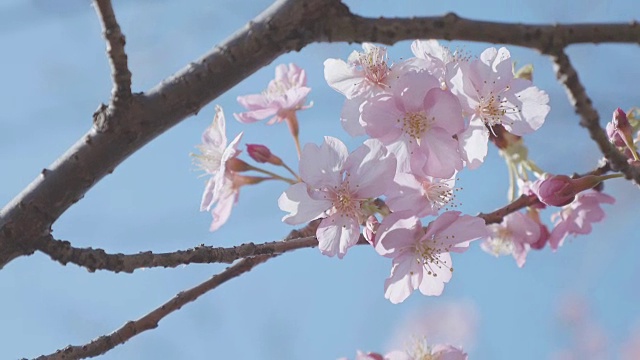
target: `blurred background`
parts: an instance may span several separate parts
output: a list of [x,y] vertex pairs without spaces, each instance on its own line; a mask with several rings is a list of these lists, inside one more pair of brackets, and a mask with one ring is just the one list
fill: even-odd
[[[606,182],[605,191],[618,199],[614,206],[605,205],[606,221],[595,225],[591,235],[569,239],[555,254],[548,248],[530,253],[524,269],[518,269],[512,257],[494,258],[474,246],[465,255],[454,254],[455,275],[440,298],[415,293],[403,304],[393,305],[383,298],[383,284],[390,271],[390,262],[367,247],[352,248],[343,260],[321,256],[317,249],[305,249],[281,256],[224,285],[164,319],[158,327],[109,352],[103,359],[334,359],[344,356],[353,358],[357,349],[382,352],[407,346],[424,335],[432,343],[446,342],[463,347],[473,359],[640,359],[640,272],[638,231],[634,219],[640,194],[634,185],[619,179]],[[338,123],[343,97],[324,83],[322,62],[327,58],[345,58],[360,45],[316,44],[276,60],[132,156],[54,223],[54,236],[78,247],[98,247],[112,253],[169,252],[202,244],[220,246],[279,240],[293,228],[282,223],[276,200],[287,185],[275,182],[244,188],[228,223],[215,233],[209,233],[210,214],[198,212],[205,180],[189,159],[214,114],[214,103],[226,109],[228,138],[244,130],[243,143],[263,143],[295,168],[295,151],[285,125],[239,124],[230,114],[243,111],[235,97],[262,91],[273,76],[276,64],[293,62],[306,69],[314,108],[299,113],[302,143],[319,143],[324,135],[338,136],[353,150],[363,139],[350,139]],[[89,0],[4,0],[0,5],[0,69],[4,86],[0,87],[0,203],[9,201],[90,128],[94,109],[110,100],[111,82],[100,26]],[[192,265],[175,269],[138,270],[133,274],[91,273],[74,265],[62,266],[40,253],[14,260],[0,272],[0,359],[10,359],[48,354],[67,345],[85,343],[147,313],[182,290],[198,284],[223,269],[225,265]],[[133,91],[146,91],[213,47],[266,8],[269,0],[169,1],[115,1],[115,11],[127,41],[128,62],[133,75]],[[475,19],[526,23],[627,22],[639,17],[635,0],[413,1],[351,0],[346,2],[355,13],[367,16],[434,16],[452,12]],[[552,110],[541,130],[525,139],[532,159],[547,172],[568,174],[593,170],[600,156],[557,83],[550,60],[528,49],[508,46],[518,64],[534,64],[534,84],[549,93]],[[614,109],[639,105],[640,51],[637,45],[573,45],[567,50],[605,124]],[[465,213],[489,212],[506,204],[507,169],[493,148],[482,168],[461,173],[459,200]],[[411,55],[408,40],[388,49],[390,60],[399,60]],[[447,45],[477,55],[490,44],[452,42]],[[543,213],[548,223],[551,209]]]

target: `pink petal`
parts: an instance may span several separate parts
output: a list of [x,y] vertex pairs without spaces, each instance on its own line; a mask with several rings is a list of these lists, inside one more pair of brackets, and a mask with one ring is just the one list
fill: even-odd
[[420,264],[415,259],[415,255],[409,252],[408,252],[393,259],[393,263],[390,277],[385,282],[385,298],[389,299],[392,303],[397,304],[403,302],[419,285],[423,276]]
[[457,170],[461,170],[463,165],[462,159],[457,150],[459,146],[457,141],[450,136],[443,128],[432,128],[422,137],[420,145],[420,150],[427,156],[426,161],[422,169],[426,175],[441,178],[450,178]]
[[209,230],[213,232],[221,227],[229,218],[234,204],[237,200],[238,196],[238,192],[230,192],[226,196],[219,199],[215,207],[212,212],[213,219]]
[[381,141],[386,145],[391,143],[398,139],[402,133],[402,129],[396,127],[397,121],[403,118],[405,114],[398,109],[396,105],[396,99],[389,95],[383,94],[375,97],[369,100],[363,105],[362,110],[361,120],[368,135]]
[[419,286],[420,292],[428,296],[438,296],[442,294],[444,287],[444,283],[448,283],[452,276],[452,262],[449,253],[441,253],[437,255],[438,263],[429,262],[423,266],[422,272],[423,272],[422,280]]
[[434,117],[435,121],[431,126],[443,128],[451,135],[457,134],[463,130],[465,125],[462,115],[462,108],[458,99],[451,92],[443,90],[439,88],[434,88],[428,92],[424,100],[424,108],[428,118]]
[[351,136],[355,137],[359,136],[366,135],[365,129],[360,121],[360,111],[361,107],[366,100],[361,97],[354,98],[345,100],[341,114],[340,120],[343,127]]
[[361,199],[373,198],[384,194],[392,183],[395,174],[396,166],[396,160],[394,155],[389,153],[379,140],[370,139],[365,141],[363,145],[356,149],[353,153],[349,155],[344,167],[345,171],[350,175],[349,186],[356,196]]
[[347,147],[339,139],[325,135],[324,141],[319,148],[316,144],[309,143],[304,146],[300,162],[300,174],[303,180],[314,189],[330,186],[336,186],[342,183],[342,173],[343,167],[348,155]]
[[355,219],[338,214],[334,214],[322,220],[317,230],[316,235],[318,239],[318,247],[322,254],[332,257],[337,254],[339,258],[343,258],[349,248],[358,242],[360,231],[359,225]]
[[357,96],[362,92],[362,83],[364,82],[364,78],[361,73],[357,71],[354,67],[339,59],[327,59],[324,63],[324,76],[329,86],[346,96],[348,100]]
[[331,201],[325,200],[317,200],[313,199],[309,196],[306,183],[297,183],[288,188],[278,199],[278,204],[281,210],[288,212],[289,214],[284,216],[282,220],[284,222],[293,225],[307,222],[322,216],[324,212],[332,206]]
[[384,218],[377,231],[376,236],[376,245],[375,250],[381,255],[389,257],[396,257],[400,252],[414,247],[423,234],[422,226],[418,218],[409,214],[398,212],[394,212]]
[[466,166],[470,169],[476,169],[483,163],[488,151],[488,147],[489,131],[480,118],[474,118],[471,122],[468,128],[458,136],[460,146],[459,148],[462,159],[466,162]]

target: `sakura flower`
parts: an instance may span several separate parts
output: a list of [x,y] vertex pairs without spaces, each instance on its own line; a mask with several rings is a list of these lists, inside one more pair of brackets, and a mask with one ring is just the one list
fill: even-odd
[[[207,182],[202,198],[200,211],[212,211],[213,221],[209,231],[215,231],[226,222],[230,215],[232,206],[237,200],[239,185],[234,186],[234,175],[229,165],[242,166],[243,162],[237,158],[240,152],[237,148],[238,143],[242,137],[242,133],[238,134],[234,140],[227,145],[225,116],[221,107],[216,105],[216,113],[213,122],[204,132],[202,136],[202,144],[196,147],[200,150],[201,155],[194,155],[197,165],[209,175],[212,175]],[[215,208],[211,209],[215,203]]]
[[383,256],[394,258],[390,277],[385,281],[385,297],[395,304],[402,302],[416,289],[426,295],[441,295],[445,285],[451,279],[453,268],[449,251],[464,252],[468,247],[470,241],[489,235],[484,220],[473,216],[463,215],[456,211],[449,211],[442,214],[423,229],[420,221],[415,215],[404,219],[405,213],[393,213],[387,216],[379,226],[376,236],[376,251]]
[[440,209],[450,204],[454,197],[455,173],[453,177],[446,179],[442,179],[429,176],[421,176],[416,173],[412,174],[408,173],[398,173],[394,180],[394,184],[390,186],[387,196],[386,203],[392,211],[396,212],[403,211],[411,211],[412,214],[420,218],[431,215],[436,215]]
[[529,80],[518,78],[514,78],[510,53],[506,48],[488,48],[481,55],[479,59],[460,65],[460,70],[451,80],[452,92],[458,96],[465,112],[471,116],[469,128],[460,137],[463,142],[463,154],[467,163],[476,164],[481,163],[486,155],[486,145],[489,135],[489,129],[496,125],[502,125],[512,134],[521,136],[536,130],[542,125],[550,109],[548,105],[549,98],[547,94],[531,84]]
[[251,123],[271,117],[267,124],[271,124],[288,119],[295,115],[295,111],[308,109],[311,105],[304,105],[307,96],[312,89],[306,86],[307,81],[305,71],[292,63],[287,66],[286,64],[277,65],[275,72],[275,79],[270,81],[266,90],[259,94],[255,94],[237,97],[237,101],[249,111],[233,115],[237,120],[243,123]]
[[439,44],[437,40],[416,40],[411,44],[411,49],[416,58],[410,62],[419,68],[424,69],[437,78],[440,82],[443,89],[447,89],[450,79],[457,71],[459,63],[468,61],[467,57],[458,52],[452,53],[449,48]]
[[369,43],[363,43],[362,45],[364,52],[353,51],[348,58],[347,62],[340,59],[327,59],[324,63],[324,73],[325,79],[330,87],[343,94],[348,100],[362,95],[367,96],[388,90],[391,82],[396,77],[391,72],[396,70],[391,68],[388,64],[386,48],[373,45]]
[[354,246],[359,237],[360,225],[373,213],[372,209],[373,198],[383,195],[393,180],[396,166],[395,157],[386,150],[379,141],[370,139],[349,155],[346,147],[339,139],[327,136],[321,146],[310,144],[305,145],[300,162],[300,174],[303,182],[293,185],[281,195],[278,202],[281,209],[290,213],[282,218],[287,224],[299,224],[324,216],[316,232],[320,250],[324,255],[343,257],[349,247]]
[[526,260],[526,256],[531,244],[538,242],[541,236],[540,232],[541,230],[540,225],[523,213],[515,212],[504,217],[502,223],[486,225],[491,234],[481,244],[481,248],[486,252],[495,256],[508,255],[512,255],[516,261],[518,267],[523,267]]
[[238,96],[237,101],[250,111],[244,113],[234,114],[235,118],[242,123],[252,123],[269,117],[273,117],[268,121],[269,125],[278,122],[286,121],[287,125],[294,140],[297,151],[300,155],[299,128],[296,112],[299,110],[303,110],[311,107],[312,105],[304,105],[307,96],[311,90],[306,84],[306,74],[304,70],[291,63],[288,66],[283,64],[276,67],[275,79],[271,80],[267,88],[263,93],[243,96]]
[[612,204],[616,201],[613,197],[594,190],[590,190],[578,194],[573,202],[563,207],[561,211],[552,215],[552,220],[555,225],[550,234],[549,243],[551,247],[555,252],[562,244],[568,235],[587,234],[591,232],[592,228],[591,224],[603,220],[605,216],[604,212],[599,205],[603,203]]
[[398,79],[396,86],[392,88],[390,94],[380,94],[370,99],[363,105],[361,120],[368,135],[391,147],[398,158],[400,172],[420,171],[429,176],[449,178],[464,165],[458,150],[458,141],[452,137],[464,130],[464,122],[460,105],[457,99],[450,92],[440,89],[439,80],[427,73],[410,71]]

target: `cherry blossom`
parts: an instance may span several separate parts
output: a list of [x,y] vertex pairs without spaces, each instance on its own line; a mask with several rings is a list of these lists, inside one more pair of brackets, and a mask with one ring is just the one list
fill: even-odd
[[237,97],[237,101],[249,111],[233,115],[237,120],[243,123],[251,123],[271,117],[267,124],[271,124],[295,117],[295,111],[308,109],[312,105],[304,105],[307,96],[312,89],[306,86],[307,81],[305,71],[292,63],[288,65],[282,64],[277,66],[275,72],[275,79],[270,81],[266,90],[259,94],[255,94]]
[[386,48],[376,46],[370,43],[362,43],[363,52],[353,51],[348,58],[347,62],[340,59],[327,59],[324,63],[324,73],[325,79],[330,87],[343,94],[348,100],[362,95],[367,96],[386,91],[390,88],[390,84],[398,74],[394,74],[400,68],[389,66],[387,58],[387,52]]
[[395,157],[387,151],[379,141],[370,139],[349,155],[346,146],[338,139],[326,136],[322,145],[308,144],[303,149],[300,164],[300,175],[303,181],[293,185],[281,195],[278,202],[281,209],[290,213],[282,219],[289,224],[298,224],[318,218],[324,217],[316,232],[320,250],[324,255],[343,257],[349,247],[355,245],[359,236],[360,225],[374,212],[373,198],[383,195],[393,181],[396,165]]
[[440,209],[450,204],[454,197],[455,173],[453,177],[446,179],[435,178],[430,176],[420,176],[415,174],[405,173],[398,173],[394,180],[394,184],[390,186],[387,196],[386,203],[392,211],[396,212],[403,211],[409,211],[414,215],[420,218],[431,215],[437,215]]
[[411,49],[416,58],[407,60],[410,64],[427,71],[439,80],[443,89],[450,88],[449,82],[451,77],[457,72],[460,62],[464,62],[468,61],[468,57],[458,52],[451,52],[449,48],[443,46],[436,40],[416,40],[411,44]]
[[481,163],[486,155],[486,146],[490,129],[496,125],[503,125],[510,133],[521,136],[537,130],[543,123],[550,109],[548,105],[549,98],[547,94],[531,84],[529,80],[518,78],[514,78],[512,64],[509,51],[505,48],[487,48],[481,55],[479,59],[460,64],[460,69],[451,80],[452,92],[458,96],[464,110],[470,117],[470,124],[466,131],[460,136],[463,146],[463,155],[468,163],[473,167]]
[[500,224],[492,224],[486,225],[491,234],[481,244],[481,248],[486,252],[496,256],[507,255],[512,255],[516,261],[518,267],[523,267],[526,261],[526,257],[531,244],[539,242],[541,229],[539,224],[523,213],[515,212],[504,217]]
[[561,211],[552,215],[552,220],[555,225],[550,234],[549,243],[553,250],[557,250],[562,244],[568,235],[587,234],[591,232],[592,228],[591,224],[603,220],[605,216],[605,212],[601,209],[600,204],[612,204],[616,201],[613,197],[594,190],[590,190],[578,194],[573,202],[563,207]]
[[397,148],[390,147],[398,158],[400,172],[420,171],[429,176],[448,178],[461,169],[463,164],[458,149],[458,141],[452,137],[464,129],[464,122],[460,105],[456,97],[449,92],[441,89],[438,79],[425,72],[410,71],[397,80],[397,85],[391,89],[391,94],[380,94],[370,99],[363,105],[361,120],[368,135],[379,140],[386,145],[396,145]]
[[456,211],[449,211],[443,213],[423,229],[420,220],[414,216],[403,218],[406,214],[400,213],[393,213],[387,216],[379,226],[376,236],[376,251],[383,256],[394,258],[390,277],[385,281],[385,297],[393,303],[399,303],[405,300],[414,290],[419,289],[424,295],[441,295],[445,284],[451,279],[453,268],[449,252],[464,252],[468,247],[470,241],[487,236],[488,232],[483,219],[466,215],[461,215]]

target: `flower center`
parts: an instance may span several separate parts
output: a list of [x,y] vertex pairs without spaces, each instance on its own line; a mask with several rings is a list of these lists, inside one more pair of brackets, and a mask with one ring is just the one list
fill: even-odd
[[358,63],[361,65],[367,79],[376,84],[381,84],[385,79],[389,72],[389,68],[387,62],[386,50],[378,47],[374,47],[363,53],[358,53]]
[[429,200],[433,207],[439,210],[451,202],[455,197],[453,189],[447,184],[443,182],[438,182],[422,181],[423,192],[424,196]]
[[496,256],[512,254],[514,249],[514,245],[512,241],[512,232],[505,227],[501,226],[496,232],[494,236],[489,237],[483,244],[489,252]]
[[420,241],[416,247],[415,252],[417,257],[416,260],[423,265],[429,276],[437,277],[437,273],[436,268],[440,269],[445,268],[453,272],[453,268],[448,264],[440,259],[440,253],[449,252],[452,245],[445,246],[443,242],[438,240],[435,235],[425,241]]
[[[519,113],[521,109],[509,103],[506,98],[499,93],[495,93],[492,91],[486,96],[480,96],[479,100],[480,100],[476,110],[478,115],[482,118],[483,122],[490,127],[504,124],[511,125],[513,122],[507,115]],[[507,86],[503,91],[507,91],[511,88]]]
[[203,146],[197,146],[201,153],[202,154],[192,154],[195,159],[195,165],[207,173],[211,174],[215,174],[220,170],[222,159],[222,153],[213,151],[207,147]]
[[430,129],[431,125],[435,120],[435,118],[428,118],[423,110],[418,112],[410,112],[405,114],[404,118],[396,120],[399,123],[401,123],[404,133],[415,140],[419,144],[421,138],[424,133]]
[[359,220],[363,218],[361,208],[361,200],[354,196],[349,187],[349,173],[346,173],[346,177],[340,186],[335,187],[329,191],[334,211],[342,216],[356,218]]

